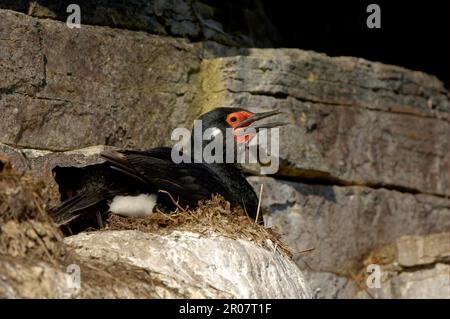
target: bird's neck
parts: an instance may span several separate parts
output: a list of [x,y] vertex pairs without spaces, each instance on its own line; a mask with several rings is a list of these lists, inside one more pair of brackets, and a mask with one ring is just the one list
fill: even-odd
[[234,143],[228,145],[225,139],[222,143],[214,144],[210,141],[206,141],[200,138],[198,140],[193,133],[191,136],[189,151],[190,149],[190,155],[192,162],[202,163],[212,165],[219,167],[225,167],[232,168],[240,170],[241,166],[238,160],[238,146]]

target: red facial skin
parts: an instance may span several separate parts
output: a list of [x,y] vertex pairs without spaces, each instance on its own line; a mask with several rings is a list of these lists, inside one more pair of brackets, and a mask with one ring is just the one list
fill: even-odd
[[249,112],[243,111],[239,111],[237,112],[231,113],[227,116],[226,121],[228,125],[233,128],[233,131],[236,143],[245,143],[249,141],[250,139],[250,134],[242,135],[240,135],[239,130],[249,125],[245,125],[241,127],[237,128],[241,121],[245,120],[250,117],[254,114]]

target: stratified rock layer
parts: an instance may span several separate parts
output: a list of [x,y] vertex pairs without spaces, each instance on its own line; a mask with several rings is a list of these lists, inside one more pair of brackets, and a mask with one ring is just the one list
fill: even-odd
[[[366,286],[366,269],[369,264],[386,265],[383,286],[385,290],[370,289],[372,295],[387,298],[407,298],[412,296],[424,298],[435,296],[448,299],[449,290],[442,290],[443,284],[436,286],[436,291],[428,295],[435,282],[441,282],[443,270],[450,257],[450,199],[430,195],[401,193],[397,191],[356,186],[351,187],[310,185],[300,183],[281,181],[265,177],[250,177],[250,181],[256,190],[260,184],[264,184],[263,206],[269,208],[268,225],[281,233],[283,241],[295,252],[311,251],[294,255],[294,259],[307,276],[312,289],[317,297],[353,297],[355,292]],[[422,271],[429,268],[434,270],[426,272],[427,281],[414,277],[422,278]],[[414,288],[409,287],[407,277],[411,279]],[[369,297],[364,290],[358,296]],[[363,272],[361,279],[356,275]],[[364,277],[361,284],[356,283]],[[401,274],[403,279],[396,279]]]
[[[49,186],[53,206],[58,202],[58,186],[53,179],[54,167],[81,167],[101,162],[97,154],[105,147],[123,147],[141,149],[170,144],[171,130],[180,126],[189,128],[197,115],[218,106],[231,105],[256,110],[280,109],[293,124],[281,129],[280,151],[281,157],[280,169],[274,179],[251,177],[257,191],[264,182],[263,204],[269,211],[268,222],[283,234],[283,238],[297,253],[295,260],[307,275],[316,297],[385,297],[394,298],[428,296],[444,297],[445,273],[448,269],[448,248],[444,239],[449,229],[449,100],[447,92],[435,76],[351,57],[332,58],[322,54],[292,49],[251,49],[235,46],[270,45],[276,37],[269,36],[262,43],[255,40],[270,29],[259,7],[252,19],[242,5],[240,14],[257,23],[245,30],[238,30],[221,23],[222,9],[199,2],[174,1],[174,10],[157,1],[146,2],[135,0],[127,4],[113,5],[105,0],[87,12],[81,29],[70,29],[60,20],[65,21],[64,1],[55,6],[41,1],[0,1],[0,7],[23,11],[30,15],[0,9],[0,126],[0,153],[8,155],[20,171],[31,170],[36,179],[43,179]],[[365,283],[366,268],[369,263],[381,264],[384,273],[382,290],[368,289]],[[129,296],[150,296],[145,288],[139,292],[130,292]],[[82,2],[82,9],[91,4]],[[253,28],[263,24],[268,28]]]

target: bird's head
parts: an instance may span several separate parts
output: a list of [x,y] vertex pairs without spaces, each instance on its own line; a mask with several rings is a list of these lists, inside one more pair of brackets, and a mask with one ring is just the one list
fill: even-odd
[[[233,107],[220,107],[203,114],[198,119],[202,124],[202,134],[207,130],[220,130],[225,138],[227,129],[229,129],[232,133],[236,144],[244,144],[253,138],[253,135],[261,129],[268,129],[281,126],[287,123],[277,122],[259,124],[255,123],[259,121],[282,113],[277,110],[259,113],[255,113],[241,108]],[[246,130],[250,128],[255,130]]]

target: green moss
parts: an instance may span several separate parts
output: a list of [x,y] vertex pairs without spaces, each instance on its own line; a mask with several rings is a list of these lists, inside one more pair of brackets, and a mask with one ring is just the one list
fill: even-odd
[[207,59],[202,61],[197,79],[195,95],[192,104],[193,114],[194,118],[203,113],[211,110],[219,106],[225,105],[225,92],[226,94],[225,84],[222,75],[222,59],[218,58],[219,59]]

